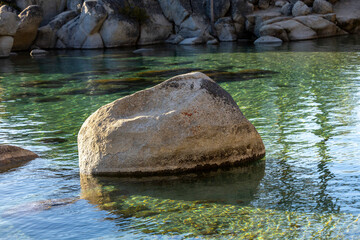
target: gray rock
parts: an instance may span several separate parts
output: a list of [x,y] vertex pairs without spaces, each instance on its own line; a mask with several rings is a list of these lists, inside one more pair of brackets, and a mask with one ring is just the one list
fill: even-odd
[[[73,19],[68,22],[57,31],[57,36],[61,41],[67,48],[82,48],[86,42],[86,47],[90,46],[97,45],[99,40],[97,36],[95,39],[92,35],[98,33],[108,14],[104,7],[101,3],[94,0],[85,1],[82,7],[80,15]],[[93,44],[88,41],[95,40]],[[87,40],[88,36],[90,38]]]
[[219,43],[220,42],[216,39],[212,39],[212,40],[207,41],[207,45],[218,45]]
[[315,0],[313,4],[313,12],[321,14],[332,13],[333,11],[333,7],[331,3],[325,0]]
[[292,15],[296,17],[298,16],[302,16],[307,15],[311,13],[311,9],[304,3],[301,1],[299,1],[295,3],[292,9]]
[[78,15],[77,11],[66,11],[58,15],[48,24],[44,26],[39,28],[38,31],[37,37],[35,43],[36,46],[46,49],[53,48],[56,46],[57,38],[56,34],[59,29],[68,22],[73,19]]
[[272,44],[281,45],[283,41],[281,39],[271,36],[263,36],[259,38],[254,42],[255,45],[264,44]]
[[192,15],[187,18],[187,19],[183,21],[179,27],[179,29],[176,34],[179,34],[185,38],[201,37],[208,34],[210,26],[209,25],[203,17],[196,15]]
[[67,0],[67,9],[69,10],[78,11],[80,10],[83,3],[83,0]]
[[14,36],[18,28],[20,23],[20,19],[17,15],[12,8],[5,5],[4,5],[0,7],[0,36]]
[[283,0],[278,0],[275,2],[275,6],[277,7],[281,7],[279,8],[283,7],[286,3],[289,3],[287,1]]
[[84,49],[99,49],[104,48],[103,41],[101,35],[98,33],[93,33],[95,34],[88,35],[85,42],[84,43],[81,48]]
[[235,27],[233,22],[231,18],[229,17],[223,17],[225,18],[221,18],[215,23],[215,27],[217,34],[217,35],[220,41],[236,41],[237,37]]
[[253,13],[254,9],[254,5],[250,3],[246,0],[231,0],[231,15],[233,19],[235,19],[240,15],[245,16]]
[[[231,5],[231,1],[229,0],[214,0],[214,20],[216,21],[220,18],[224,17],[226,15],[229,10]],[[206,3],[205,4],[208,18],[210,19],[210,1],[208,0],[204,2]]]
[[104,22],[100,31],[105,47],[109,48],[122,46],[135,45],[139,37],[139,23],[132,19],[126,18],[120,15],[110,15]]
[[191,73],[184,75],[177,76],[154,87],[117,100],[100,108],[85,121],[78,134],[79,163],[81,174],[90,175],[131,175],[171,173],[197,170],[210,167],[218,167],[224,164],[239,164],[262,158],[265,154],[265,148],[260,136],[252,124],[244,117],[236,103],[228,93],[205,75],[201,73]]
[[180,26],[183,21],[191,14],[182,3],[182,1],[178,0],[158,0],[164,14],[167,19],[174,22],[176,26]]
[[66,0],[19,0],[15,0],[18,7],[23,10],[27,8],[28,6],[33,5],[37,5],[41,7],[43,14],[43,19],[41,23],[41,25],[45,25],[49,22],[50,22],[52,18],[64,11],[66,8]]
[[173,25],[166,19],[162,12],[161,8],[159,4],[156,0],[147,0],[142,8],[146,10],[148,17],[148,19],[142,23],[140,28],[141,30],[139,39],[137,43],[139,45],[143,45],[159,43],[164,42],[171,34],[173,29]]
[[13,42],[14,40],[12,36],[0,36],[0,58],[9,57],[10,55],[11,50],[13,45]]
[[187,38],[183,40],[178,44],[182,45],[194,45],[203,43],[203,39],[198,37],[193,37],[191,38]]
[[314,39],[317,38],[317,34],[315,31],[308,27],[302,24],[295,20],[288,20],[280,22],[279,22],[273,24],[282,28],[286,31],[288,35],[288,39],[293,41],[300,40]]
[[38,155],[28,150],[23,149],[19,147],[8,145],[0,145],[0,170],[6,170],[11,168],[16,167],[24,163],[34,159],[38,157]]
[[292,9],[294,5],[290,3],[286,3],[281,9],[281,13],[286,16],[288,16],[292,15]]
[[36,38],[39,25],[43,18],[43,13],[41,7],[36,5],[31,5],[25,9],[19,14],[20,22],[19,26],[14,37],[14,41],[13,50],[28,50],[31,46]]
[[171,35],[166,41],[166,43],[174,44],[178,44],[184,40],[184,38],[180,35]]
[[278,38],[282,40],[283,41],[289,41],[289,39],[286,30],[282,27],[275,24],[267,24],[269,25],[264,25],[260,30],[260,36],[270,36]]
[[261,9],[267,9],[270,5],[270,0],[259,0],[258,3],[258,7]]
[[140,49],[134,50],[133,53],[138,54],[139,53],[152,52],[155,50],[151,48],[142,48]]
[[303,16],[295,18],[297,21],[312,29],[317,33],[317,37],[321,38],[322,37],[327,37],[341,35],[347,34],[346,32],[341,29],[332,22],[327,20],[320,16],[312,15],[308,16]]

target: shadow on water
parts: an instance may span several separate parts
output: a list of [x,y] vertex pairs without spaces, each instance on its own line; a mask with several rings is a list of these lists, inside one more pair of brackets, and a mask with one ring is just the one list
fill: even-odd
[[191,174],[178,176],[133,178],[121,178],[101,177],[81,176],[81,198],[86,199],[91,203],[96,205],[101,209],[105,203],[114,202],[121,196],[128,196],[135,195],[148,196],[156,198],[211,203],[233,204],[248,205],[252,200],[257,190],[259,184],[265,173],[265,161],[260,161],[249,165],[228,170],[221,170],[200,174]]

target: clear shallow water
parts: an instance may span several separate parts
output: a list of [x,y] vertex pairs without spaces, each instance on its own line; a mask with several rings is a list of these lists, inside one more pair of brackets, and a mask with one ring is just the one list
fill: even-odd
[[[7,59],[0,59],[0,143],[18,145],[34,151],[42,157],[18,168],[0,173],[0,239],[56,239],[171,238],[273,238],[356,238],[360,233],[357,217],[360,213],[360,43],[360,36],[352,36],[294,43],[274,48],[259,48],[238,44],[224,44],[217,46],[180,47],[176,46],[155,46],[155,51],[134,55],[131,49],[96,51],[58,51],[45,58],[30,58],[26,53]],[[200,69],[216,79],[233,97],[246,117],[254,124],[264,141],[267,152],[266,158],[250,166],[201,174],[162,178],[126,179],[79,177],[76,136],[83,121],[99,107],[118,98],[156,84],[174,75]]]

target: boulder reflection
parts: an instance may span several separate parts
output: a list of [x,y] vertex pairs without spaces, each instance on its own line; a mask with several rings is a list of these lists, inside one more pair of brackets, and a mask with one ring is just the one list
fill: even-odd
[[134,178],[115,178],[105,177],[81,176],[81,198],[88,200],[91,204],[95,204],[101,209],[106,209],[109,203],[121,202],[130,196],[146,196],[154,198],[200,202],[207,203],[214,203],[233,204],[248,205],[253,199],[261,180],[264,176],[265,172],[265,161],[259,161],[253,164],[228,170],[217,170],[219,171],[200,174],[190,174],[182,176],[173,176]]

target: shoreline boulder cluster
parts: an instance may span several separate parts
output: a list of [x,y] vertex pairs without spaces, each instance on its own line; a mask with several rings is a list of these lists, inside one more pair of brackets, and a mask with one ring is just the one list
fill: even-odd
[[360,32],[360,7],[357,0],[213,0],[213,12],[209,0],[56,0],[52,1],[38,0],[4,0],[0,9],[0,57],[7,57],[11,51],[30,50],[39,48],[44,49],[92,49],[111,48],[124,46],[145,45],[167,42],[173,44],[217,44],[218,42],[235,41],[242,39],[258,40],[254,43],[291,41],[321,38]]

